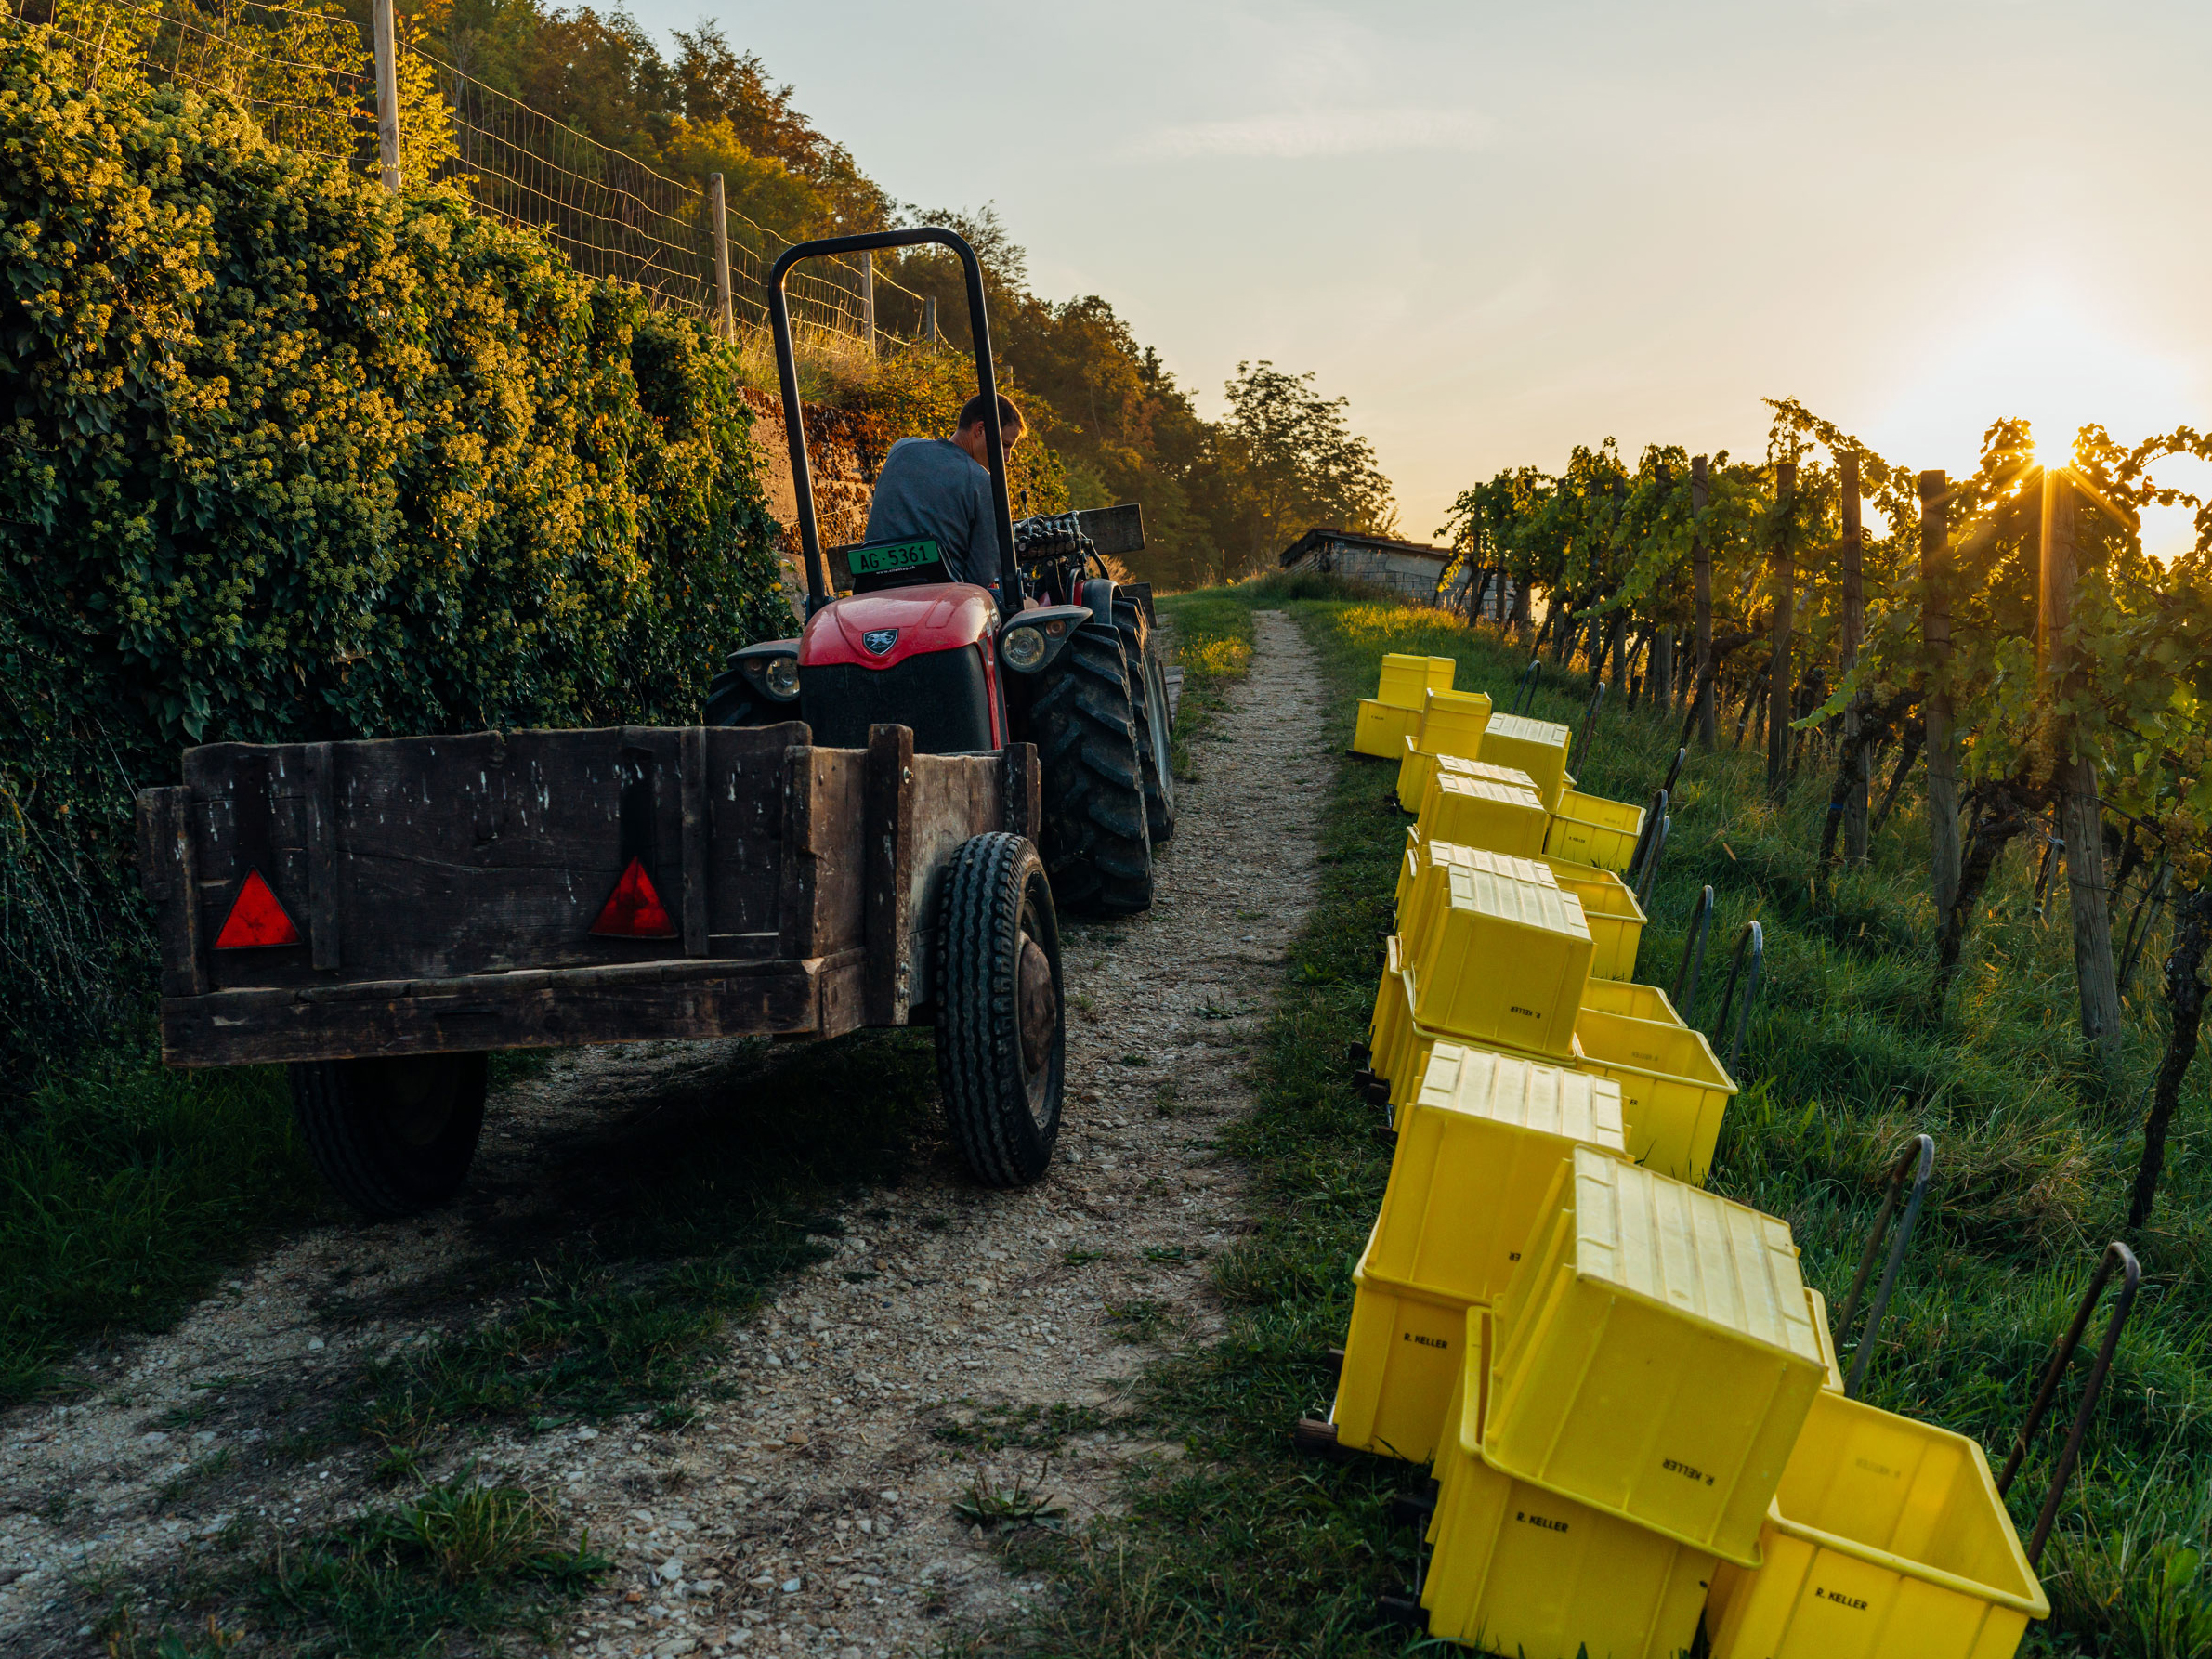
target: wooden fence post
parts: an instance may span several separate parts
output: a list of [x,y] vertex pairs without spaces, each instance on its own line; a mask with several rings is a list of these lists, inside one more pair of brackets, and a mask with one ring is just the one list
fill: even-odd
[[[1841,507],[1842,537],[1840,659],[1842,674],[1850,674],[1863,643],[1865,623],[1860,460],[1856,451],[1838,456]],[[1855,694],[1845,710],[1843,730],[1850,760],[1842,825],[1845,860],[1848,865],[1863,864],[1868,857],[1869,753],[1854,742],[1860,732],[1865,696]]]
[[725,339],[734,338],[734,300],[726,222],[726,186],[723,173],[710,175],[709,207],[716,291],[715,330]]
[[1951,696],[1942,684],[1951,657],[1947,478],[1944,470],[1922,471],[1918,478],[1921,516],[1919,571],[1923,583],[1922,631],[1931,685],[1924,705],[1925,744],[1928,775],[1927,811],[1931,850],[1931,893],[1936,909],[1938,942],[1948,936],[1960,881],[1961,858],[1957,755]]
[[1767,707],[1768,765],[1767,787],[1770,798],[1779,802],[1787,792],[1791,745],[1790,722],[1795,702],[1791,656],[1791,634],[1794,618],[1794,562],[1789,519],[1794,504],[1797,468],[1794,463],[1780,463],[1776,468],[1775,506],[1777,520],[1772,564],[1774,606]]
[[373,0],[373,31],[381,179],[385,190],[396,194],[401,189],[400,151],[396,62],[397,41],[393,0]]
[[872,251],[863,253],[860,272],[861,333],[869,354],[873,357],[876,349],[876,318]]
[[[1717,747],[1717,712],[1718,693],[1712,652],[1711,551],[1700,526],[1694,531],[1693,553],[1695,668],[1695,695],[1703,694],[1704,701],[1698,725],[1698,742],[1708,752]],[[1693,458],[1691,492],[1694,516],[1701,520],[1709,498],[1708,457],[1702,455]]]
[[[2083,1039],[2107,1060],[2114,1055],[2120,1038],[2120,1012],[2112,945],[2097,777],[2086,749],[2076,750],[2073,721],[2059,715],[2054,748],[2059,782],[2060,829],[2068,879]],[[2078,494],[2065,468],[2045,468],[2043,484],[2038,656],[2053,696],[2079,687],[2062,635],[2069,622],[2077,568],[2076,545]]]

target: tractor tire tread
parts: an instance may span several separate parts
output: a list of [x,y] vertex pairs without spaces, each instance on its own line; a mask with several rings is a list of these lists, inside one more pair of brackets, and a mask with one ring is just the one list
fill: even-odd
[[1031,869],[1041,868],[1032,846],[1020,835],[996,832],[972,838],[958,850],[946,879],[937,942],[938,1002],[936,1049],[941,1095],[954,1143],[972,1172],[986,1184],[1003,1188],[1028,1184],[1043,1174],[1058,1128],[1056,1093],[1052,1125],[1041,1133],[1029,1117],[1018,1035],[1019,924],[1017,919]]
[[1114,608],[1116,627],[1121,636],[1129,673],[1133,730],[1147,819],[1148,842],[1156,847],[1173,836],[1176,814],[1172,764],[1169,756],[1169,712],[1158,643],[1145,612],[1133,600],[1117,599]]
[[1117,916],[1148,909],[1153,898],[1152,863],[1143,773],[1132,708],[1131,683],[1118,630],[1094,623],[1083,626],[1067,647],[1032,710],[1030,724],[1043,775],[1043,853],[1057,901],[1067,908]]

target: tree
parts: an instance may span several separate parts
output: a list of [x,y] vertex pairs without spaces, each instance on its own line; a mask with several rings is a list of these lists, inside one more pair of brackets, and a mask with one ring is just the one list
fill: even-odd
[[1315,373],[1292,375],[1265,361],[1238,363],[1237,375],[1224,385],[1231,412],[1213,433],[1208,512],[1214,532],[1220,573],[1227,580],[1253,571],[1306,529],[1321,525],[1380,535],[1394,534],[1397,519],[1390,483],[1380,470],[1370,443],[1349,429],[1347,398],[1322,398],[1312,388]]

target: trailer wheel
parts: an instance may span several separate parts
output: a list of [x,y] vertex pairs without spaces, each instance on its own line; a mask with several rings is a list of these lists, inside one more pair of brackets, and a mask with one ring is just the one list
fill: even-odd
[[1102,623],[1086,623],[1064,649],[1029,712],[1029,737],[1038,749],[1042,777],[1042,852],[1056,898],[1073,910],[1109,915],[1130,915],[1148,909],[1154,895],[1144,764],[1137,745],[1130,675],[1118,630]]
[[1134,736],[1141,762],[1149,841],[1155,846],[1169,841],[1173,834],[1176,816],[1171,727],[1164,667],[1143,609],[1132,600],[1117,599],[1114,607],[1115,625],[1121,637],[1131,686]]
[[409,1215],[438,1205],[454,1195],[465,1178],[480,1135],[488,1081],[488,1057],[481,1052],[294,1064],[290,1070],[295,1117],[316,1165],[338,1195],[369,1218],[384,1219]]
[[946,875],[938,923],[936,1053],[941,1092],[950,1132],[969,1168],[986,1184],[1001,1187],[1027,1184],[1045,1173],[1060,1125],[1065,1059],[1060,951],[1053,894],[1041,860],[1025,837],[1001,831],[971,838],[959,848]]

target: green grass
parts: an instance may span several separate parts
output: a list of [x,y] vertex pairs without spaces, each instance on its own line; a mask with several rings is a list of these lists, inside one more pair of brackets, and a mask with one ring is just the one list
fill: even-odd
[[545,1503],[520,1488],[456,1482],[431,1488],[412,1503],[366,1516],[278,1554],[257,1576],[255,1598],[268,1626],[292,1639],[285,1650],[306,1659],[394,1659],[449,1649],[445,1638],[520,1633],[551,1641],[551,1614],[610,1568],[611,1562],[589,1550],[588,1540],[569,1543]]
[[[1694,1024],[1712,1021],[1735,930],[1755,916],[1767,933],[1767,978],[1710,1184],[1791,1222],[1808,1279],[1839,1304],[1882,1195],[1874,1174],[1913,1133],[1926,1130],[1939,1144],[1934,1190],[1869,1367],[1868,1400],[1977,1437],[1999,1464],[2104,1240],[2121,1234],[2142,1096],[2163,1032],[2153,974],[2138,975],[2116,1087],[2101,1089],[2079,1054],[2069,937],[2032,914],[2033,869],[2004,870],[1947,1008],[1935,1009],[1918,801],[1901,802],[1865,869],[1843,874],[1816,900],[1813,879],[1826,779],[1808,769],[1785,810],[1764,803],[1758,758],[1694,755],[1682,779],[1638,977],[1669,984],[1699,888],[1714,885],[1720,914]],[[1291,952],[1259,1058],[1260,1104],[1226,1143],[1250,1162],[1252,1234],[1211,1266],[1234,1316],[1226,1338],[1152,1367],[1133,1422],[1185,1443],[1190,1457],[1165,1473],[1134,1476],[1125,1513],[1072,1538],[1015,1532],[1006,1545],[1025,1571],[1055,1574],[1064,1592],[1054,1611],[982,1640],[983,1650],[1054,1655],[1389,1653],[1416,1645],[1371,1622],[1372,1596],[1410,1580],[1412,1536],[1384,1523],[1384,1502],[1425,1471],[1368,1459],[1342,1466],[1300,1461],[1289,1450],[1290,1422],[1329,1402],[1321,1352],[1342,1339],[1350,1272],[1387,1177],[1390,1153],[1377,1111],[1355,1101],[1344,1078],[1343,1047],[1365,1035],[1406,818],[1386,800],[1394,768],[1344,755],[1325,817],[1319,906]],[[2153,1225],[2135,1239],[2147,1281],[2043,1567],[2056,1616],[2030,1632],[2026,1652],[2172,1659],[2212,1654],[2212,1587],[2200,1567],[2212,1535],[2205,1242],[2212,1230],[2212,1168],[2200,1116],[2175,1156]],[[1170,602],[1206,642],[1249,640],[1233,615],[1254,602],[1286,603],[1321,653],[1331,693],[1329,741],[1341,751],[1387,649],[1454,656],[1460,687],[1507,694],[1526,654],[1420,610],[1287,594],[1279,583]],[[1616,709],[1575,764],[1583,788],[1642,801],[1672,759],[1676,722]],[[2024,1537],[2057,1446],[2056,1431],[2035,1448],[2011,1501]],[[1534,712],[1578,725],[1588,689],[1548,670]],[[1243,662],[1220,647],[1200,690],[1215,699]],[[2071,1416],[2080,1367],[2054,1415]]]
[[612,1561],[592,1550],[588,1536],[571,1540],[549,1505],[523,1488],[458,1478],[297,1542],[284,1541],[249,1555],[247,1535],[235,1538],[216,1564],[196,1562],[170,1588],[164,1619],[151,1616],[126,1590],[97,1623],[111,1659],[216,1659],[253,1640],[252,1651],[281,1652],[294,1659],[429,1659],[430,1655],[512,1652],[501,1636],[524,1636],[540,1649],[554,1639],[553,1616],[611,1569]]
[[224,1267],[251,1256],[276,1225],[304,1217],[321,1202],[320,1183],[294,1132],[281,1068],[185,1072],[164,1069],[150,1053],[127,1047],[91,1058],[33,1092],[0,1138],[0,1404],[12,1404],[66,1386],[60,1367],[73,1350],[110,1332],[159,1329],[210,1289]]

